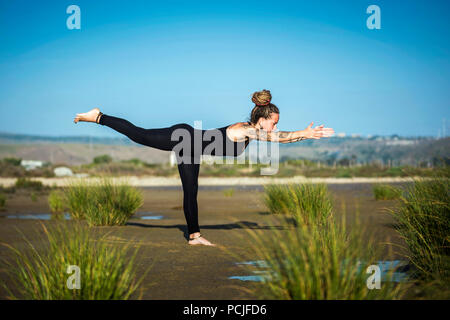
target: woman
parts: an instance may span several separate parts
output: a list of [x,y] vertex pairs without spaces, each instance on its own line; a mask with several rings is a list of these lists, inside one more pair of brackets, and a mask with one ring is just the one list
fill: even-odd
[[[312,128],[313,122],[304,130],[288,132],[284,131],[275,131],[279,118],[279,109],[271,101],[271,95],[269,89],[253,93],[252,100],[255,104],[248,122],[239,122],[219,129],[205,130],[195,129],[186,123],[178,124],[166,128],[150,129],[145,129],[135,126],[127,120],[103,114],[97,107],[88,112],[77,114],[74,120],[75,124],[79,121],[93,122],[107,126],[125,135],[137,143],[166,151],[175,151],[185,139],[175,139],[180,138],[179,133],[184,133],[192,137],[198,136],[202,137],[200,143],[196,143],[195,138],[177,154],[178,169],[183,187],[183,208],[188,227],[189,238],[188,245],[214,245],[201,235],[198,222],[197,192],[198,188],[198,177],[200,164],[199,155],[204,154],[219,156],[237,156],[241,154],[252,139],[284,143],[289,143],[309,139],[318,139],[331,136],[334,132],[332,128],[324,128],[323,125]],[[217,148],[211,148],[211,144],[218,146]]]

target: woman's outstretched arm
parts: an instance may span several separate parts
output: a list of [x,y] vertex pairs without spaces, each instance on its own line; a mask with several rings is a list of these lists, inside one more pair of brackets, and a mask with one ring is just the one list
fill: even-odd
[[331,136],[334,134],[334,130],[331,128],[324,128],[323,125],[312,128],[313,123],[312,121],[306,129],[297,131],[273,131],[269,132],[262,129],[255,128],[254,126],[248,124],[244,124],[242,128],[243,130],[243,134],[251,139],[283,143],[290,143],[300,141],[307,139],[318,139]]

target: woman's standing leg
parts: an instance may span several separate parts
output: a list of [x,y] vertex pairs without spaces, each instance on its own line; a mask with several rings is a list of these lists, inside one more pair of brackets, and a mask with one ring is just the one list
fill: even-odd
[[200,237],[200,230],[198,220],[198,206],[197,202],[198,186],[198,180],[200,165],[199,163],[195,163],[192,158],[190,163],[178,162],[178,169],[179,171],[183,189],[183,205],[184,213],[188,227],[189,239],[196,238],[192,240],[189,240],[189,244],[193,245],[200,244],[214,246],[214,245],[203,237]]
[[199,164],[189,163],[191,164],[180,163],[182,164],[178,164],[178,169],[182,183],[183,191],[183,208],[188,228],[188,234],[190,235],[194,233],[200,232],[198,221],[198,207],[197,203],[198,185]]

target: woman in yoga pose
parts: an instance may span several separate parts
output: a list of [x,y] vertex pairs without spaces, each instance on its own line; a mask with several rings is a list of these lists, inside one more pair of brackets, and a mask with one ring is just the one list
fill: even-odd
[[[198,179],[200,164],[199,158],[200,154],[205,154],[219,156],[238,156],[243,152],[251,139],[284,143],[289,143],[309,139],[318,139],[335,134],[332,128],[326,128],[322,125],[312,128],[313,122],[304,130],[294,131],[275,131],[279,118],[279,109],[271,101],[271,95],[269,89],[253,93],[252,100],[255,104],[250,116],[250,122],[239,122],[219,129],[203,130],[195,129],[187,123],[178,124],[165,128],[146,129],[135,126],[127,120],[103,114],[97,107],[86,113],[77,114],[74,120],[75,124],[80,121],[92,122],[109,127],[125,135],[135,142],[144,145],[162,150],[171,151],[177,149],[185,142],[187,136],[190,140],[186,147],[181,148],[180,152],[176,153],[179,172],[183,189],[183,204],[184,214],[187,222],[189,238],[188,244],[193,245],[199,244],[208,245],[214,245],[201,235],[198,220],[197,194],[198,188]],[[200,137],[199,144],[195,137]],[[211,148],[210,144],[219,147]],[[213,142],[210,137],[214,137]]]

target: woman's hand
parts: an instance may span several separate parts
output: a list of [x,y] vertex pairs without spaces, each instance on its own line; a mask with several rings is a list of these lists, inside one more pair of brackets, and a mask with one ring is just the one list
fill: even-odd
[[312,128],[313,122],[311,122],[309,126],[304,130],[302,135],[306,138],[309,139],[319,139],[325,137],[329,137],[333,135],[335,131],[331,128],[324,128],[324,125],[317,126],[314,128]]

